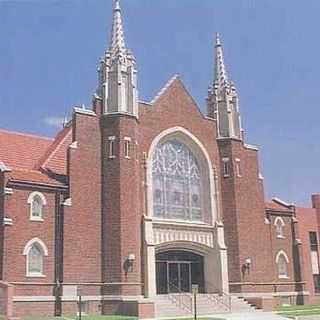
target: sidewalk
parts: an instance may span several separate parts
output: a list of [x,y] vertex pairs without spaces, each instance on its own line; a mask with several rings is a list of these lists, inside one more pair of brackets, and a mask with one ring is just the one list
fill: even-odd
[[[262,312],[254,312],[236,313],[226,314],[214,315],[213,317],[229,320],[280,320],[289,319],[282,316],[269,312],[264,312],[260,311]],[[313,319],[307,319],[310,320],[320,320],[320,318],[315,318]]]

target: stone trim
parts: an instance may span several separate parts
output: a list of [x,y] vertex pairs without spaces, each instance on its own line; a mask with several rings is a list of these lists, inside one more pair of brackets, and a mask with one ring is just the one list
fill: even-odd
[[179,75],[177,74],[175,74],[165,85],[158,93],[153,99],[150,103],[151,105],[155,104],[158,100],[166,91],[175,80],[179,78]]
[[[86,301],[135,301],[139,302],[150,303],[154,302],[153,299],[144,298],[143,296],[121,296],[123,295],[118,296],[114,295],[114,296],[105,295],[103,296],[82,296],[82,300],[85,302]],[[54,302],[56,301],[56,297],[54,296],[14,296],[13,298],[13,302]],[[61,296],[61,300],[65,302],[70,301],[79,301],[79,297],[77,296]]]
[[10,172],[13,170],[7,166],[2,162],[0,160],[0,172]]
[[259,151],[259,150],[258,146],[249,144],[244,144],[244,147],[249,150]]
[[12,195],[13,193],[13,189],[11,188],[5,187],[4,190],[4,194],[7,195]]
[[12,218],[4,217],[3,222],[3,223],[5,226],[9,226],[13,225],[13,219]]
[[293,291],[289,292],[250,292],[234,293],[230,293],[230,295],[237,297],[249,298],[250,297],[265,297],[269,298],[274,297],[288,296],[307,295],[305,296],[310,295],[310,292],[308,291]]
[[95,112],[91,110],[77,107],[74,107],[74,112],[80,114],[91,116],[97,117],[95,116],[97,116]]

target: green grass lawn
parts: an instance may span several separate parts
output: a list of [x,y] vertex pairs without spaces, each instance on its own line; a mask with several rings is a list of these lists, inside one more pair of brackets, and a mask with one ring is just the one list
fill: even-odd
[[[138,320],[138,318],[137,317],[123,316],[110,316],[94,315],[90,315],[88,316],[82,316],[82,320]],[[79,317],[72,315],[73,316],[53,317],[24,317],[23,320],[77,320],[80,318]],[[206,320],[223,320],[225,319],[219,318],[213,318],[201,317],[197,319]],[[188,317],[190,318],[179,318],[179,320],[193,320],[193,318]],[[176,319],[172,319],[170,320],[174,320]]]
[[296,305],[292,306],[281,306],[276,309],[276,312],[281,315],[289,317],[303,316],[314,315],[320,315],[320,305]]

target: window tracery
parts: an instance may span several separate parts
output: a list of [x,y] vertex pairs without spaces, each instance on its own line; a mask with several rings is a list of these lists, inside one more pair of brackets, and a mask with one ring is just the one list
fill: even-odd
[[161,218],[172,219],[195,221],[201,221],[203,218],[201,171],[197,159],[188,147],[177,139],[173,139],[157,146],[153,155],[152,171],[153,183],[153,206],[154,216]]

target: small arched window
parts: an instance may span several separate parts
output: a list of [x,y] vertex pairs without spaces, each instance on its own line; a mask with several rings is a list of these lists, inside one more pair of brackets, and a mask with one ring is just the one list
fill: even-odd
[[277,217],[274,222],[274,223],[276,230],[276,234],[277,238],[285,238],[284,233],[284,228],[285,224],[282,218],[281,217]]
[[288,266],[289,260],[285,252],[283,251],[281,251],[277,254],[276,261],[278,273],[278,278],[288,278]]
[[40,239],[36,238],[30,240],[25,247],[23,254],[26,256],[26,275],[29,277],[43,277],[44,275],[44,257],[48,255],[48,251],[46,246],[45,245]]
[[31,193],[28,199],[28,203],[30,204],[30,220],[38,221],[42,221],[43,219],[43,209],[46,204],[46,200],[43,194],[38,192],[35,192]]

